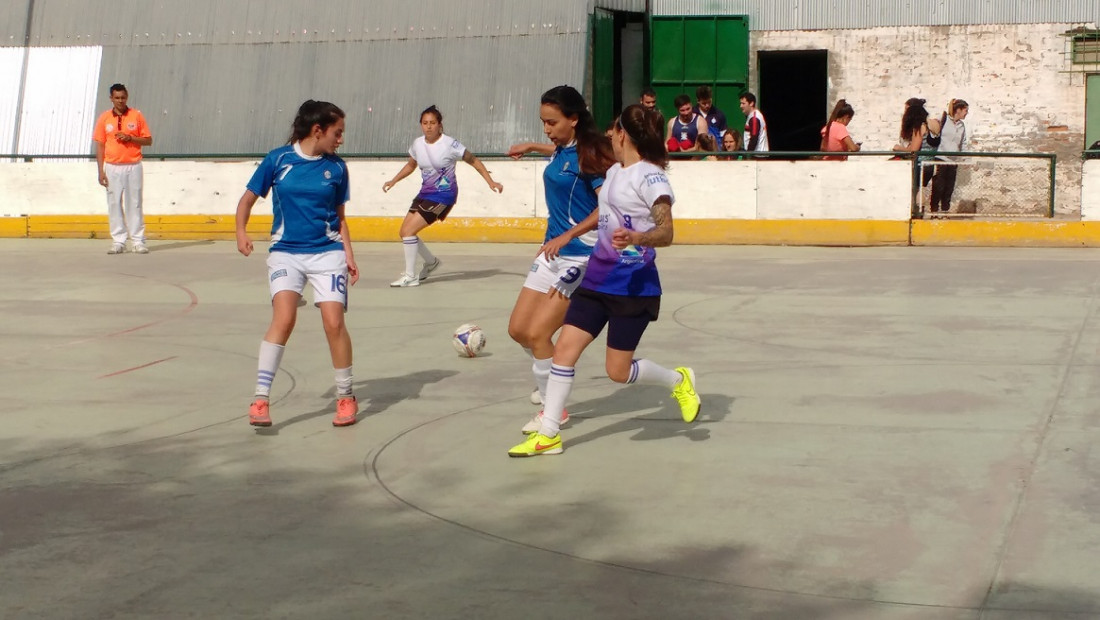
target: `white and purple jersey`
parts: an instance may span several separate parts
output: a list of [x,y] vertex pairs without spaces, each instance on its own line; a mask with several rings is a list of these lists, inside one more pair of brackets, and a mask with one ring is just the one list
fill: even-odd
[[456,140],[442,133],[435,142],[429,144],[423,136],[417,138],[409,150],[409,155],[418,163],[422,176],[422,187],[416,198],[450,206],[457,202],[458,190],[456,175],[456,163],[462,159],[466,151],[466,147]]
[[599,199],[598,240],[589,262],[581,287],[608,294],[639,297],[660,296],[662,291],[655,262],[656,250],[650,247],[632,245],[617,251],[612,245],[612,234],[621,227],[644,233],[655,228],[651,210],[659,197],[668,195],[671,205],[674,201],[674,194],[663,169],[647,161],[640,161],[625,168],[617,163],[607,171]]
[[310,156],[304,154],[298,143],[271,150],[258,167],[246,187],[257,196],[267,197],[269,190],[272,194],[273,219],[270,252],[278,251],[296,254],[310,254],[343,249],[337,208],[349,201],[350,193],[347,165],[341,158],[333,154]]

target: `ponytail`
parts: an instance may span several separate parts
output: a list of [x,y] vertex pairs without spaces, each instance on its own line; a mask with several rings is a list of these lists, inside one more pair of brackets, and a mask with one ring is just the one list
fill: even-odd
[[820,149],[821,151],[825,151],[828,145],[829,137],[831,133],[831,125],[840,118],[854,116],[854,110],[851,105],[847,103],[845,99],[839,99],[826,122],[826,126]]
[[669,156],[663,140],[663,120],[658,112],[647,109],[639,104],[632,104],[624,109],[617,122],[618,127],[625,132],[635,147],[642,159],[663,169],[668,167]]
[[321,101],[307,100],[299,108],[292,124],[292,130],[287,144],[298,142],[310,136],[313,126],[317,125],[323,131],[341,119],[345,118],[345,113],[338,107],[332,103]]

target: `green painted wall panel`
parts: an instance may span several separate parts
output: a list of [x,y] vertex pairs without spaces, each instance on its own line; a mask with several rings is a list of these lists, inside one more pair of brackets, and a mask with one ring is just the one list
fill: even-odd
[[717,82],[735,82],[747,85],[749,64],[748,51],[749,34],[747,19],[721,19],[716,22],[717,42],[717,52],[715,78]]
[[651,43],[650,67],[652,84],[658,95],[659,107],[667,119],[676,114],[672,101],[678,94],[688,94],[694,101],[695,89],[701,85],[710,85],[714,91],[715,103],[726,115],[730,127],[739,129],[745,123],[738,106],[739,95],[747,88],[749,67],[749,38],[748,19],[744,16],[653,16],[650,21]]
[[684,32],[682,20],[678,19],[654,19],[651,23],[651,78],[655,83],[669,81],[674,81],[678,82],[684,80]]
[[1095,142],[1100,139],[1100,75],[1087,75],[1086,108],[1086,136],[1084,148],[1087,148]]
[[618,112],[614,109],[615,91],[615,16],[608,10],[596,9],[592,17],[592,102],[592,112],[598,127],[602,128],[607,126]]
[[712,82],[716,76],[716,53],[718,45],[714,18],[684,19],[684,80],[705,83]]
[[746,89],[746,85],[742,83],[734,84],[722,84],[717,86],[714,90],[714,105],[726,115],[728,128],[740,131],[743,129],[745,122],[745,116],[740,112],[739,102],[740,96]]

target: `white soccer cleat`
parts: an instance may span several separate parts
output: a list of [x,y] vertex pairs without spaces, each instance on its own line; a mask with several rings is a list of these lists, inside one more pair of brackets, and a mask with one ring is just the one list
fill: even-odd
[[427,279],[429,275],[438,269],[442,262],[438,257],[433,263],[429,264],[425,264],[422,268],[419,274],[419,279],[422,280]]
[[530,402],[534,405],[539,405],[543,404],[541,396],[537,387],[530,393]]
[[420,282],[418,277],[407,274],[402,274],[401,278],[395,281],[390,283],[390,287],[412,287],[419,286]]
[[[544,413],[540,411],[526,424],[522,427],[521,432],[528,435],[537,432],[541,429],[541,424]],[[563,411],[563,416],[559,428],[563,427],[568,424],[570,419],[568,411]]]

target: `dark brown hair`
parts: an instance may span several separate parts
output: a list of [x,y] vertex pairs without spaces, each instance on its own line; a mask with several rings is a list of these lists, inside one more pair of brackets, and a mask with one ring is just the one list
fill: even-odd
[[442,126],[443,118],[441,113],[435,105],[431,105],[420,113],[418,119],[422,121],[425,114],[431,114],[436,117],[437,122]]
[[288,140],[288,144],[300,141],[309,136],[314,125],[318,125],[322,132],[339,120],[345,118],[345,113],[337,106],[328,102],[308,100],[300,106],[292,125],[292,132]]
[[832,124],[842,118],[854,116],[854,110],[851,105],[847,103],[845,99],[839,99],[826,122],[824,135],[822,141],[821,150],[825,151],[828,144]]
[[626,133],[643,159],[648,162],[663,168],[668,168],[668,153],[663,140],[663,129],[660,115],[639,104],[632,104],[624,109],[617,122],[619,128]]
[[541,104],[556,106],[566,118],[576,118],[577,123],[574,129],[577,142],[577,152],[581,170],[585,174],[604,176],[606,172],[615,162],[614,154],[610,141],[599,129],[582,95],[572,86],[562,85],[547,90],[541,97]]

